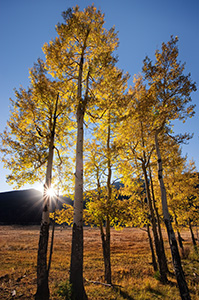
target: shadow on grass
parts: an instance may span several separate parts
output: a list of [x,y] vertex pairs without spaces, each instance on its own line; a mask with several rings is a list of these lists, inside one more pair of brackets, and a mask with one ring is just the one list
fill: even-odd
[[119,292],[119,293],[124,299],[131,300],[135,300],[135,299],[131,297],[128,293],[121,290],[121,287],[115,286],[113,284],[113,289],[115,292]]
[[147,291],[153,294],[153,295],[162,296],[163,296],[163,293],[162,292],[151,287],[146,289],[148,290]]

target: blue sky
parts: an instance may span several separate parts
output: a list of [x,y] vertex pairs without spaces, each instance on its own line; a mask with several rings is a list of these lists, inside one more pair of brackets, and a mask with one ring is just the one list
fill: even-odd
[[[94,1],[82,0],[76,1],[68,0],[0,0],[0,35],[1,39],[0,56],[0,132],[2,132],[9,117],[9,97],[14,98],[13,88],[19,88],[20,85],[27,87],[29,83],[28,72],[38,57],[43,58],[42,48],[43,44],[56,36],[55,26],[58,22],[62,22],[61,13],[71,7],[78,5],[82,9],[93,3],[105,13],[106,27],[108,29],[114,25],[118,33],[120,44],[118,51],[119,61],[118,66],[125,71],[129,72],[131,76],[130,84],[134,75],[142,71],[143,60],[147,54],[152,60],[156,49],[161,47],[162,42],[167,42],[172,34],[179,37],[179,44],[180,60],[186,63],[185,73],[191,73],[192,79],[199,85],[199,0],[169,0],[165,1],[161,0],[101,0]],[[198,91],[192,95],[193,103],[197,105],[195,117],[189,120],[185,125],[179,124],[174,125],[176,132],[194,132],[194,137],[189,144],[183,146],[183,154],[188,154],[189,159],[194,159],[199,171],[199,113],[198,98],[199,94]],[[0,192],[11,190],[15,188],[6,184],[6,175],[10,171],[3,169],[3,163],[0,163]],[[30,188],[27,184],[24,188]]]

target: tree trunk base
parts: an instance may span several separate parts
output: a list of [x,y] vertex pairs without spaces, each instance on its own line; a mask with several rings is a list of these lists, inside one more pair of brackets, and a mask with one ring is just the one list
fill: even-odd
[[88,299],[84,288],[83,281],[83,227],[79,227],[75,224],[73,225],[72,246],[71,256],[70,277],[70,282],[72,285],[72,299],[79,300],[86,300]]
[[39,243],[38,251],[37,266],[37,291],[35,296],[35,300],[49,300],[49,294],[50,296],[48,281],[47,259],[47,249],[48,245],[49,229],[49,224],[43,223],[41,225]]
[[166,226],[169,239],[169,243],[170,245],[173,263],[174,268],[175,272],[176,278],[178,285],[181,297],[182,300],[191,300],[188,287],[185,278],[184,273],[182,268],[180,255],[178,249],[177,242],[170,220],[165,220],[165,224]]

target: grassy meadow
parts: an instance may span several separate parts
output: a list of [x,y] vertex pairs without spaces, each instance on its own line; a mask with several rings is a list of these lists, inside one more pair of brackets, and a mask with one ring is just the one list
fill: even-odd
[[[166,285],[161,284],[158,278],[158,273],[154,274],[151,262],[151,255],[146,231],[133,228],[127,228],[121,231],[111,230],[111,247],[112,279],[113,285],[112,287],[100,284],[104,282],[104,270],[101,243],[99,231],[97,228],[90,228],[86,227],[84,231],[84,267],[85,289],[90,300],[105,300],[114,299],[121,300],[125,299],[136,300],[166,299],[173,300],[180,300],[180,298],[172,266],[170,252],[165,233],[165,246],[171,273],[169,276],[170,283]],[[34,299],[34,295],[36,291],[36,264],[39,233],[39,226],[20,227],[18,226],[0,226],[0,299],[22,299],[20,300]],[[51,267],[49,283],[51,294],[51,300],[65,299],[61,294],[61,289],[60,284],[67,281],[69,277],[70,255],[70,249],[72,232],[70,227],[61,230],[58,226],[55,231],[55,237],[53,257]],[[182,259],[182,262],[190,292],[192,300],[199,300],[199,255],[194,253],[189,232],[185,230],[182,233],[187,257]]]

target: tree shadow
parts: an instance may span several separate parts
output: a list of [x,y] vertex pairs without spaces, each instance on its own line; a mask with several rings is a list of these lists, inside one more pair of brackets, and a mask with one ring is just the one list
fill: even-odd
[[163,293],[162,292],[151,287],[146,290],[148,291],[152,294],[159,296],[163,296]]
[[123,291],[122,291],[120,286],[117,286],[113,285],[113,286],[114,291],[119,292],[119,293],[124,299],[131,300],[136,300],[130,296],[127,292]]

